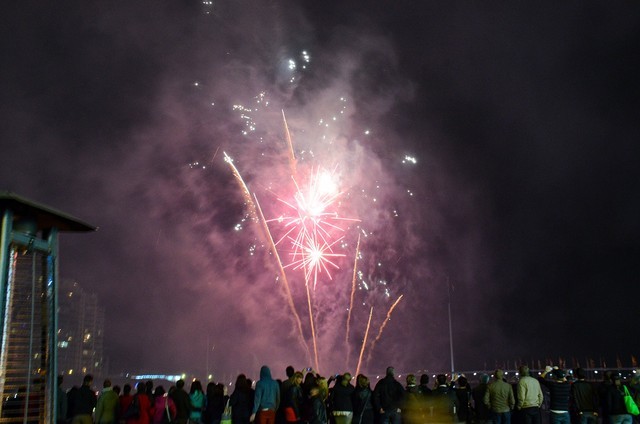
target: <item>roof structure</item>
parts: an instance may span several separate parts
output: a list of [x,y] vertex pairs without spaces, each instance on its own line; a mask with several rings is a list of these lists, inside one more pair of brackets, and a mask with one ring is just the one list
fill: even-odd
[[0,194],[0,210],[3,214],[7,209],[11,211],[16,219],[26,218],[33,219],[36,223],[39,230],[43,230],[55,228],[62,232],[85,232],[96,231],[97,227],[93,226],[65,213],[44,205],[19,196],[11,192],[3,191]]

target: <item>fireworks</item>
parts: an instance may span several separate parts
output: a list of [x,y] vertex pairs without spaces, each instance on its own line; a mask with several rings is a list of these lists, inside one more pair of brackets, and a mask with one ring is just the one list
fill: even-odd
[[312,281],[315,290],[318,279],[318,274],[324,272],[331,279],[331,269],[340,269],[334,260],[346,255],[334,252],[334,247],[342,240],[345,229],[341,224],[348,222],[358,222],[356,218],[341,218],[333,208],[341,193],[337,191],[337,186],[331,174],[324,170],[312,171],[309,183],[301,187],[294,178],[293,182],[296,188],[292,202],[278,198],[290,210],[290,214],[282,215],[266,222],[281,224],[286,230],[285,234],[275,243],[280,246],[285,241],[289,242],[291,262],[285,268],[290,267],[295,270],[304,269],[306,281]]
[[[348,187],[342,189],[339,165],[327,168],[310,161],[298,162],[289,128],[283,111],[282,116],[284,124],[288,164],[289,174],[289,184],[268,184],[265,192],[259,196],[250,190],[230,157],[225,152],[224,156],[239,184],[251,216],[260,224],[264,238],[273,254],[283,285],[283,289],[298,329],[300,340],[309,356],[311,352],[308,347],[290,283],[296,281],[295,275],[303,274],[304,287],[316,371],[320,369],[320,363],[316,330],[319,329],[315,311],[318,307],[315,292],[322,289],[318,284],[333,281],[335,275],[351,262],[344,259],[353,254],[351,277],[351,292],[346,320],[346,361],[348,366],[351,349],[349,341],[353,311],[356,282],[360,281],[367,291],[368,287],[363,278],[363,273],[357,269],[360,252],[360,235],[367,237],[367,231],[360,227],[361,220],[344,213]],[[361,345],[357,368],[361,366],[373,313],[371,305],[365,334]],[[245,113],[249,110],[236,105],[251,132],[255,129],[252,118]],[[379,339],[390,316],[402,295],[389,310],[375,340]],[[270,213],[264,215],[258,197],[271,202]],[[357,240],[354,252],[348,252],[355,236]],[[326,126],[325,121],[321,120],[321,125]],[[292,279],[286,274],[291,273]]]

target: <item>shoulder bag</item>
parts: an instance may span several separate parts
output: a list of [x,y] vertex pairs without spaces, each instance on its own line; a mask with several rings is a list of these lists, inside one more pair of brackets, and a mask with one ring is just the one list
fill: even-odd
[[636,416],[640,414],[640,410],[639,410],[638,406],[633,398],[630,394],[626,386],[623,385],[624,393],[623,398],[624,396],[624,401],[627,412],[632,415]]

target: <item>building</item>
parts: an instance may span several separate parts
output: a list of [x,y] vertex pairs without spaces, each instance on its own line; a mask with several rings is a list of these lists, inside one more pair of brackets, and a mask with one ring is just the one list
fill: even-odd
[[65,279],[61,279],[59,287],[58,318],[58,373],[64,375],[65,381],[77,383],[82,381],[82,377],[87,373],[92,374],[96,377],[109,374],[105,368],[103,348],[104,332],[104,308],[100,306],[96,295],[83,290],[77,281]]

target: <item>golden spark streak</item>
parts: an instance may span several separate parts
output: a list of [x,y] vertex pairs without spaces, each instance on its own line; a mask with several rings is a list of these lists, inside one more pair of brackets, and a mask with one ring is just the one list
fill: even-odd
[[372,343],[369,352],[367,359],[367,363],[369,363],[371,359],[373,350],[377,341],[381,338],[383,331],[386,326],[387,322],[390,321],[392,312],[403,297],[401,294],[399,297],[390,308],[387,314],[385,319],[382,324],[376,337]]
[[356,369],[356,376],[359,375],[361,363],[366,343],[370,327],[372,317],[373,309],[373,305],[370,310],[369,319],[368,317],[368,322],[365,333],[360,352],[358,363]]
[[346,325],[346,336],[345,340],[347,348],[347,354],[346,358],[345,369],[348,369],[348,363],[351,352],[349,341],[351,316],[353,307],[355,290],[356,286],[357,266],[359,250],[360,240],[360,234],[358,234],[357,246],[356,247],[354,262],[352,280],[352,285],[350,297],[350,301]]

